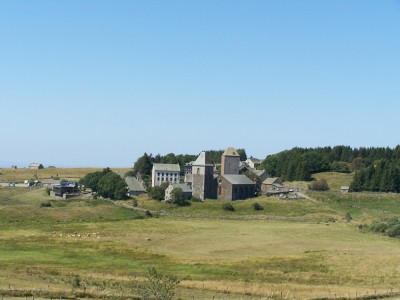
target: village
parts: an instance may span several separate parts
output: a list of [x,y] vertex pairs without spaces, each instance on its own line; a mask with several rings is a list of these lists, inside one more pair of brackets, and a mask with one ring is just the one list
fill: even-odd
[[[221,164],[213,164],[210,160],[206,151],[202,151],[195,160],[185,164],[182,171],[179,164],[154,163],[152,167],[150,184],[146,184],[139,172],[133,176],[126,176],[122,173],[118,174],[125,180],[128,198],[146,193],[149,187],[163,186],[167,185],[163,201],[167,202],[171,200],[173,189],[181,189],[185,200],[196,199],[203,201],[207,199],[231,200],[243,200],[261,195],[272,196],[287,199],[300,199],[305,198],[300,189],[284,186],[280,178],[270,176],[267,171],[258,169],[261,159],[250,157],[241,162],[239,152],[233,147],[228,147],[221,156]],[[81,195],[81,191],[86,190],[84,186],[77,181],[70,181],[53,178],[25,180],[23,182],[1,182],[0,186],[17,187],[48,188],[50,196],[65,199]],[[31,163],[27,169],[40,170],[45,166],[41,163]],[[12,166],[12,169],[17,169],[17,166]],[[56,168],[52,166],[48,168]]]

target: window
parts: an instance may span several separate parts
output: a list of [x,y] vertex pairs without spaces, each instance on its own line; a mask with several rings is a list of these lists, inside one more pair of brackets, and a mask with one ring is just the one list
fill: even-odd
[[197,168],[197,174],[200,174],[200,168]]

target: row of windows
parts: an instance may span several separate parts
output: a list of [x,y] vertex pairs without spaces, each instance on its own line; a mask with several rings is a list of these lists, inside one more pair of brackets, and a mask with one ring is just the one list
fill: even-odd
[[178,173],[163,173],[157,172],[157,176],[164,176],[162,177],[167,176],[173,176],[178,177]]
[[[179,182],[177,178],[174,178],[176,179],[170,178],[168,181],[168,178],[163,178],[162,181],[165,182],[173,182],[177,183]],[[161,181],[159,176],[158,178],[157,176],[157,181]]]

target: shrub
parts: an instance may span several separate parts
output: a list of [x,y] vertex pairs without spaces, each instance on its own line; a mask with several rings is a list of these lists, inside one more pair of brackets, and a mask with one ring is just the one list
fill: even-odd
[[347,212],[344,217],[344,219],[347,221],[345,222],[349,222],[353,219],[352,218],[351,214]]
[[46,187],[45,191],[47,195],[50,195],[51,189],[50,187]]
[[190,205],[190,202],[187,201],[184,196],[183,192],[181,188],[174,188],[171,192],[171,202],[179,206],[186,206]]
[[147,192],[150,198],[154,200],[158,200],[160,201],[164,199],[165,197],[165,190],[160,186],[157,186],[153,187],[149,187],[147,190]]
[[193,202],[203,202],[201,199],[194,196],[193,196],[189,199]]
[[148,217],[153,217],[152,213],[148,210],[145,211],[145,216]]
[[400,237],[400,224],[396,224],[398,225],[395,225],[391,227],[387,230],[387,234],[389,237],[393,237],[395,238]]
[[373,223],[370,227],[370,229],[369,227],[370,232],[379,233],[385,233],[388,228],[388,225],[384,223]]
[[175,295],[175,288],[180,282],[175,276],[171,274],[158,271],[153,267],[148,269],[148,273],[146,277],[145,281],[141,281],[133,280],[133,288],[145,299],[168,300],[172,299]]
[[400,222],[398,218],[391,218],[393,219],[389,219],[387,222],[387,223],[389,227],[400,224]]
[[228,203],[224,203],[222,206],[222,208],[226,211],[235,211],[235,209],[231,203],[229,201]]
[[40,205],[41,208],[46,207],[52,207],[51,203],[48,201],[44,201],[46,202],[41,202]]
[[263,210],[263,207],[258,203],[256,202],[252,204],[252,205],[254,209],[254,210],[259,211],[259,210]]
[[319,191],[326,191],[330,188],[329,187],[326,180],[322,178],[323,179],[313,181],[312,183],[308,185],[308,187],[310,190]]
[[72,280],[72,288],[75,289],[79,288],[81,285],[80,277],[77,275],[75,275]]

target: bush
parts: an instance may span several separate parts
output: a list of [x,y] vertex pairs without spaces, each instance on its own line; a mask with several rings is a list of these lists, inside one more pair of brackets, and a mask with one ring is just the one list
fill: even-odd
[[145,211],[145,216],[148,217],[153,217],[152,213],[148,210]]
[[158,200],[160,201],[164,199],[165,197],[165,190],[160,186],[157,186],[153,187],[149,187],[147,190],[147,192],[150,198],[154,200]]
[[189,199],[193,202],[203,202],[201,199],[194,196],[193,196]]
[[72,287],[73,289],[77,289],[77,288],[81,287],[81,281],[79,276],[77,275],[75,275],[72,280]]
[[51,189],[50,187],[46,187],[45,191],[47,195],[50,195]]
[[133,289],[141,296],[145,299],[168,300],[173,299],[175,295],[175,288],[180,282],[174,275],[167,273],[158,271],[153,267],[148,269],[148,273],[146,277],[145,281],[141,281],[133,280]]
[[370,227],[370,229],[369,227],[370,232],[379,233],[385,233],[388,228],[388,225],[384,223],[373,223]]
[[313,181],[312,183],[308,185],[308,187],[310,190],[319,191],[326,191],[330,188],[329,187],[326,180],[322,178],[323,179]]
[[181,188],[174,188],[171,192],[171,203],[175,204],[179,206],[186,206],[190,205],[190,202],[187,201],[184,196],[183,192]]
[[344,217],[344,219],[347,221],[345,222],[349,222],[353,219],[352,218],[351,214],[347,212]]
[[228,203],[224,203],[222,206],[222,208],[226,211],[235,211],[235,209],[231,203],[229,201]]
[[252,205],[254,209],[254,210],[258,211],[263,210],[263,207],[258,203],[256,202],[252,204]]
[[395,225],[391,227],[387,230],[387,234],[390,238],[391,237],[395,238],[400,237],[400,224],[396,225]]
[[46,202],[41,202],[40,205],[41,208],[48,207],[52,207],[52,204],[48,201],[44,201]]

